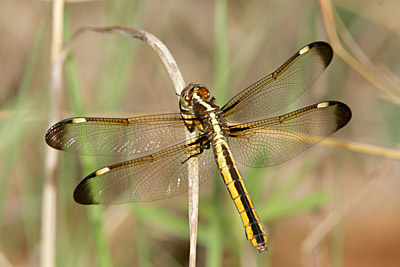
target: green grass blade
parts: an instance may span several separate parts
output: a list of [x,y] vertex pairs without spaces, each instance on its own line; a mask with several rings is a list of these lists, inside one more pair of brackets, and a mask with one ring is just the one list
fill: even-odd
[[[99,82],[96,91],[100,92],[96,102],[104,111],[113,110],[120,108],[127,90],[127,85],[132,74],[136,58],[137,49],[140,42],[131,38],[126,38],[114,35],[113,37],[105,40],[107,43],[103,56],[104,60],[104,65],[109,67],[103,68],[99,76]],[[107,20],[110,21],[107,25],[123,25],[129,27],[140,28],[149,4],[148,1],[123,1],[118,5],[114,5]]]

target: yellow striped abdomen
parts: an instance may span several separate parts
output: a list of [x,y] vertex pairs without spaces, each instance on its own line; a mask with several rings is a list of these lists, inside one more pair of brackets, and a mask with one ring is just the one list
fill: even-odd
[[267,248],[267,236],[260,222],[260,220],[255,210],[247,190],[233,158],[230,150],[225,138],[221,135],[217,135],[213,141],[213,149],[218,167],[227,188],[241,217],[245,230],[246,237],[252,244],[255,247],[261,252],[265,251]]

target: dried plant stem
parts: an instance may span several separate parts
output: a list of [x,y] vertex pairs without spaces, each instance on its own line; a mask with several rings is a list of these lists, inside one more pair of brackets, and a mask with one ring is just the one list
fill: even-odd
[[[335,22],[334,10],[330,0],[319,0],[319,3],[322,17],[324,21],[326,30],[329,38],[336,54],[340,57],[355,70],[366,79],[389,97],[391,101],[397,104],[400,104],[400,89],[392,79],[383,72],[378,69],[361,50],[356,43],[349,38],[350,34],[346,33],[343,26],[339,32]],[[341,42],[341,38],[346,41],[350,46],[357,58],[348,52],[343,46]]]
[[[136,38],[146,42],[149,46],[153,48],[162,61],[168,72],[175,88],[176,94],[179,95],[186,85],[186,84],[176,62],[169,50],[157,37],[145,31],[137,29],[124,27],[115,26],[113,27],[86,27],[79,30],[65,46],[60,57],[60,63],[64,60],[68,49],[76,39],[84,33],[89,31],[108,34],[113,33],[132,38]],[[198,165],[196,157],[192,157],[188,161],[189,170],[188,171],[189,186],[188,190],[189,204],[189,216],[190,238],[190,245],[189,266],[196,266],[196,249],[197,239],[198,217],[198,186],[199,182],[198,175]],[[187,130],[188,140],[192,138],[195,133],[191,133]]]
[[[45,180],[42,204],[41,242],[40,255],[40,265],[44,267],[51,267],[55,265],[56,218],[56,168],[58,160],[58,153],[54,150],[47,148],[45,154]],[[59,119],[59,110],[60,94],[62,83],[62,66],[57,68],[56,60],[60,53],[62,47],[63,25],[63,20],[64,0],[53,0],[52,19],[52,35],[51,52],[52,68],[49,87],[49,99],[50,103],[49,108],[49,113],[48,123],[50,125]]]
[[327,138],[320,143],[327,146],[346,148],[345,149],[372,155],[384,157],[396,159],[400,159],[400,150],[387,148],[354,142],[347,141],[331,138]]

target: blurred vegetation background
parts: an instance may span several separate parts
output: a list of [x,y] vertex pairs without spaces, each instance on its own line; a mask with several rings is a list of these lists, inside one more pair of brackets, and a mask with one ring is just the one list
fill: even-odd
[[[400,171],[398,159],[331,147],[321,144],[282,165],[265,169],[251,169],[239,165],[255,205],[269,235],[269,252],[260,254],[245,239],[239,216],[220,178],[211,179],[200,187],[198,266],[399,266],[400,262]],[[110,0],[106,1],[67,1],[64,15],[65,39],[82,26],[125,26],[143,29],[155,35],[165,43],[175,57],[187,82],[200,82],[208,86],[217,97],[217,104],[223,105],[232,96],[258,79],[273,71],[305,44],[318,40],[330,41],[327,36],[318,3],[310,0],[298,1],[214,1]],[[51,2],[41,1],[4,0],[0,12],[0,168],[0,266],[38,266],[39,256],[45,149],[44,135],[48,127],[51,23]],[[82,166],[78,156],[59,152],[60,160],[57,168],[56,239],[56,266],[186,266],[188,262],[189,236],[186,195],[155,202],[103,207],[80,206],[73,201],[72,193],[78,182],[90,172],[121,159],[97,158],[88,166]],[[179,111],[172,83],[160,60],[150,48],[140,41],[119,36],[87,33],[74,44],[65,66],[60,118],[83,116],[125,117]],[[399,103],[379,90],[337,56],[316,84],[285,112],[324,100],[340,100],[352,107],[353,119],[333,137],[340,139],[385,148],[397,149],[400,137],[400,116]],[[400,49],[400,2],[393,0],[334,0],[333,5],[346,30],[378,69],[388,75],[399,89]]]

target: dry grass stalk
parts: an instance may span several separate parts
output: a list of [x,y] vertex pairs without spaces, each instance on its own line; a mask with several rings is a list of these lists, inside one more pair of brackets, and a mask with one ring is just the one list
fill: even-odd
[[[54,149],[47,148],[45,154],[45,180],[42,204],[41,242],[40,255],[40,265],[44,267],[51,267],[55,265],[56,219],[56,201],[57,197],[56,186],[56,170],[58,159],[58,154]],[[50,76],[49,93],[49,102],[50,100],[48,123],[50,125],[59,120],[59,106],[62,84],[62,65],[56,64],[57,58],[59,57],[62,46],[63,26],[64,0],[53,0],[52,19],[52,31],[51,52],[52,68]]]
[[[358,45],[351,37],[344,26],[339,23],[342,27],[337,27],[335,17],[334,9],[330,0],[319,0],[319,3],[322,17],[324,21],[326,30],[332,46],[336,54],[367,80],[388,96],[389,96],[390,100],[399,105],[400,103],[400,88],[393,80],[373,64],[370,59],[366,56]],[[342,44],[341,40],[344,40],[352,50],[354,56],[346,50]]]

